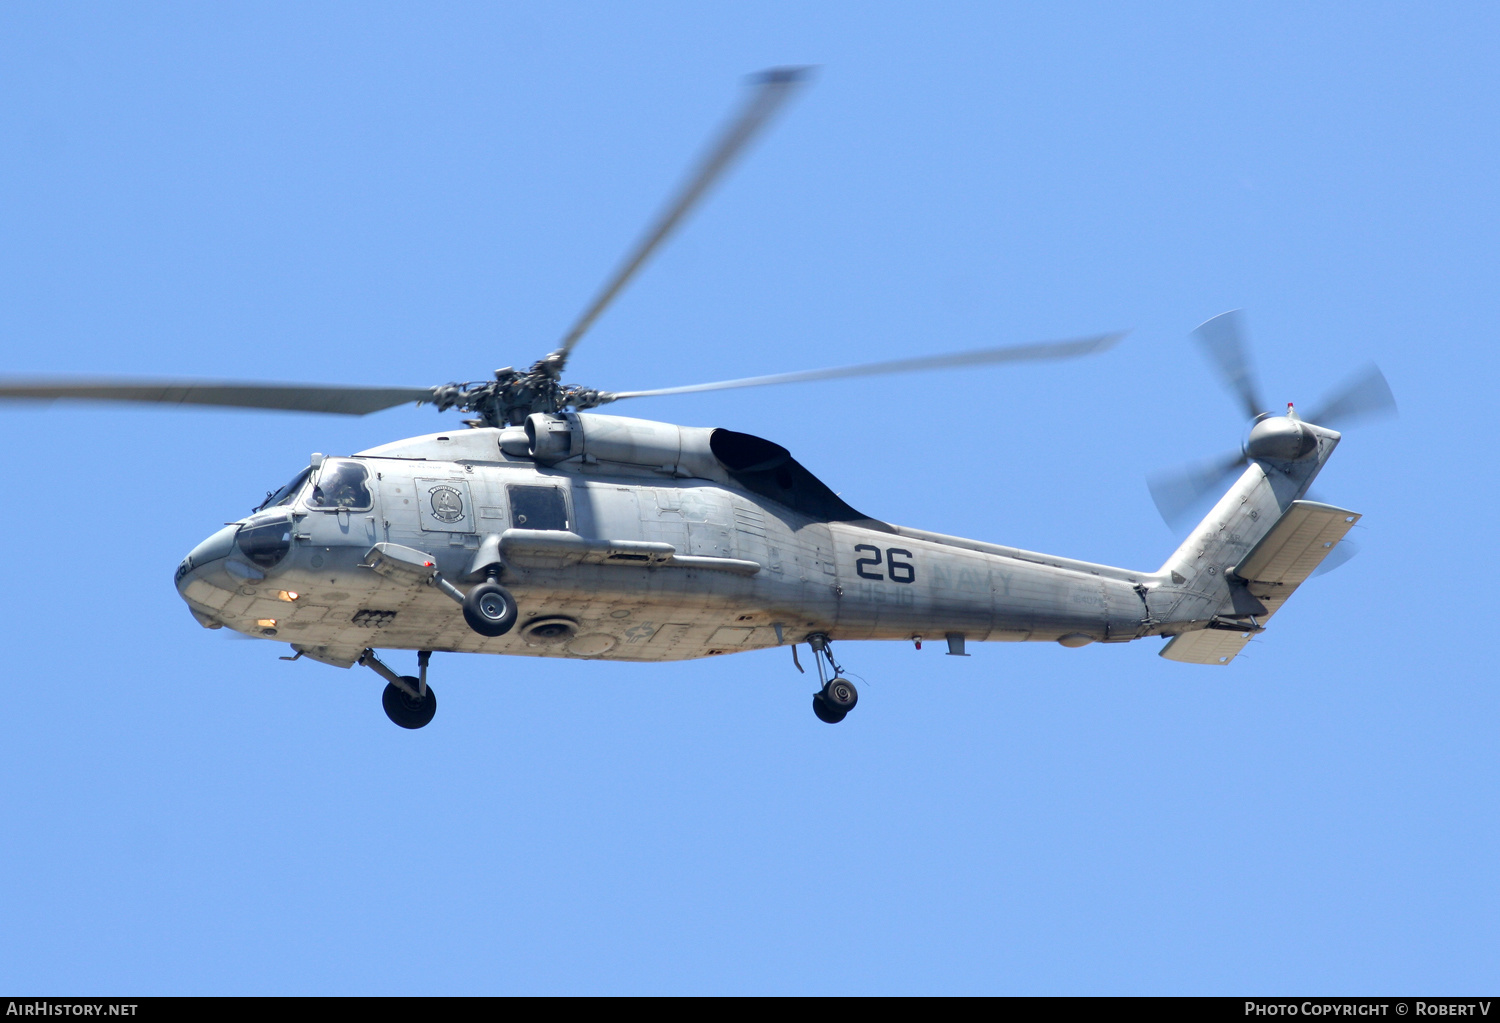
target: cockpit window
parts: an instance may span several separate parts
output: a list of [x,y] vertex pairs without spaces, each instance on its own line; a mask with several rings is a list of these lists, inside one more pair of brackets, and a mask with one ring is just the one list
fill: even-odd
[[254,511],[258,511],[268,508],[290,504],[296,497],[310,476],[312,469],[308,467],[300,471],[293,480],[273,492],[268,492],[265,499]]
[[326,460],[322,466],[307,502],[308,506],[316,509],[349,511],[370,509],[372,503],[368,482],[368,472],[365,466],[359,462],[338,460]]
[[260,568],[271,568],[280,562],[290,550],[292,519],[287,512],[268,518],[254,519],[244,524],[238,531],[235,540],[243,555]]

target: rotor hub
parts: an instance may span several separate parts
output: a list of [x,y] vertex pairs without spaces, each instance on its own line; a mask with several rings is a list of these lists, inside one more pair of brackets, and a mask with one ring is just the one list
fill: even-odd
[[1260,419],[1251,430],[1245,446],[1245,452],[1250,458],[1277,461],[1296,461],[1306,458],[1317,449],[1317,438],[1300,420],[1285,416],[1271,416]]
[[613,401],[613,395],[590,388],[566,385],[559,380],[566,358],[565,354],[557,350],[537,362],[529,369],[519,372],[510,367],[496,370],[494,381],[452,383],[434,388],[434,402],[440,411],[454,408],[478,414],[481,418],[473,424],[495,427],[523,425],[530,415],[537,413],[553,414],[566,410],[585,410]]

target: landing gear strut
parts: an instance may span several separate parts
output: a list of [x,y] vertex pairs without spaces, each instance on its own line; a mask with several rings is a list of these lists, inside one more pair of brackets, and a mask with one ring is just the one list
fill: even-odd
[[818,719],[826,723],[835,724],[841,722],[858,701],[858,693],[853,683],[842,677],[844,671],[833,658],[829,641],[826,635],[819,633],[808,636],[808,643],[812,649],[821,687],[813,697],[813,710]]
[[[498,573],[504,568],[500,563],[490,566],[485,581],[475,586],[466,594],[451,583],[437,570],[431,560],[427,560],[420,566],[427,571],[426,582],[461,605],[463,616],[472,630],[485,637],[499,637],[510,631],[518,618],[518,607],[513,595],[498,582]],[[495,541],[494,549],[498,557],[498,537],[490,537],[486,542]],[[382,572],[382,561],[371,566]],[[419,557],[427,557],[413,551]]]
[[436,709],[436,694],[427,684],[426,678],[431,651],[418,651],[418,676],[399,676],[380,660],[373,649],[366,649],[357,663],[369,667],[388,682],[382,696],[382,706],[392,722],[403,728],[416,729],[423,727],[433,719]]

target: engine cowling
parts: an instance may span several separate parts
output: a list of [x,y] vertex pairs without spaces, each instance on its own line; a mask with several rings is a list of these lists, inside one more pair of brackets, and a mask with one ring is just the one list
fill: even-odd
[[536,413],[529,416],[524,424],[528,455],[541,464],[552,465],[582,452],[582,432],[576,416]]
[[535,413],[526,419],[527,453],[540,464],[551,465],[570,459],[643,467],[669,474],[721,479],[726,474],[711,450],[709,441],[712,430],[609,415]]
[[690,427],[609,415],[570,413],[557,414],[537,413],[528,417],[523,431],[506,432],[500,443],[509,454],[521,454],[510,446],[525,440],[525,454],[543,465],[575,464],[586,471],[609,471],[610,466],[632,467],[674,477],[692,477],[740,487],[820,521],[874,522],[851,507],[779,445],[757,437],[723,429]]

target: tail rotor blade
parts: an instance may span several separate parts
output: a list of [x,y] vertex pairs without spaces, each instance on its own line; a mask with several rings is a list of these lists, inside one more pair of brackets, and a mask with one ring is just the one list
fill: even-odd
[[1336,569],[1349,561],[1360,552],[1360,548],[1350,540],[1344,539],[1335,546],[1311,574],[1309,578],[1320,576]]
[[1148,487],[1159,512],[1168,524],[1175,527],[1192,507],[1207,494],[1225,486],[1228,477],[1247,463],[1246,457],[1240,452],[1213,461],[1191,465],[1179,470],[1161,473],[1148,478]]
[[1309,421],[1321,425],[1346,424],[1357,419],[1398,415],[1398,409],[1391,389],[1381,370],[1372,363],[1328,397],[1316,411],[1303,417]]
[[1256,389],[1249,363],[1248,350],[1244,342],[1243,311],[1238,309],[1226,312],[1212,318],[1197,327],[1192,334],[1220,374],[1225,384],[1237,397],[1248,420],[1267,410]]

